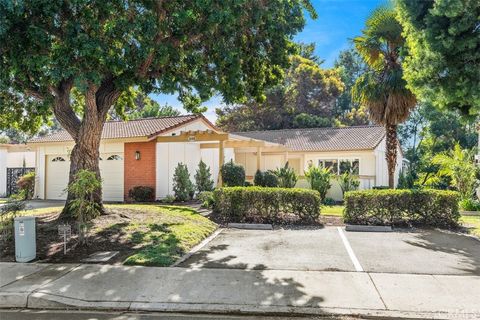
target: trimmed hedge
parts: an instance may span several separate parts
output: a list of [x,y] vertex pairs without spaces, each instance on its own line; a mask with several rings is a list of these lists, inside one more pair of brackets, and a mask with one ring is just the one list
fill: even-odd
[[418,225],[440,227],[452,227],[457,225],[460,217],[458,203],[459,197],[457,192],[440,190],[390,190],[367,190],[346,192],[344,199],[345,204],[344,217],[345,223],[356,224],[381,225]]
[[318,192],[313,190],[293,188],[244,187],[227,187],[216,189],[213,194],[214,200],[214,214],[223,222],[232,222],[281,223],[292,222],[311,223],[316,221],[320,214],[320,206],[321,202]]

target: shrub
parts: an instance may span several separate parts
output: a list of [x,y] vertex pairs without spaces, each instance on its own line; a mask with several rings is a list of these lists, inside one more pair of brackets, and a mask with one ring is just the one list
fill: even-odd
[[153,188],[148,186],[136,186],[129,190],[129,198],[130,198],[137,202],[147,202],[154,201],[155,199],[155,192]]
[[34,190],[35,182],[35,172],[29,172],[19,178],[17,182],[17,187],[18,185],[19,191],[18,198],[24,200],[32,199]]
[[347,171],[337,177],[337,181],[338,181],[343,194],[344,194],[349,191],[353,191],[358,189],[360,185],[360,182],[357,176],[352,174],[351,173]]
[[331,206],[336,204],[337,202],[332,198],[327,197],[323,202],[324,205]]
[[282,188],[292,188],[296,185],[298,178],[293,169],[289,167],[289,163],[287,161],[285,165],[285,166],[281,168],[278,168],[272,172],[277,176],[278,180],[278,186]]
[[181,201],[186,201],[192,198],[194,192],[194,188],[193,184],[190,179],[190,177],[187,166],[183,163],[179,163],[175,169],[173,179],[173,189],[176,200]]
[[101,208],[94,200],[94,193],[101,188],[101,182],[97,177],[95,172],[87,170],[79,170],[68,187],[68,190],[74,197],[70,203],[69,208],[73,214],[77,217],[79,228],[79,240],[81,244],[85,244],[87,239],[85,239],[87,228],[87,222],[101,214]]
[[210,167],[208,167],[201,159],[198,166],[198,168],[194,177],[195,179],[195,183],[197,192],[210,191],[214,190],[214,182],[212,178],[211,177]]
[[229,187],[238,186],[243,186],[245,181],[245,172],[244,168],[240,165],[236,164],[231,160],[223,165],[221,169],[221,173],[223,182],[225,186]]
[[345,223],[358,224],[385,225],[405,225],[409,224],[442,227],[449,227],[457,225],[459,217],[458,204],[459,196],[457,192],[440,190],[367,190],[346,192],[344,200],[345,202],[344,219]]
[[317,166],[310,166],[305,173],[305,175],[309,182],[312,189],[318,191],[320,195],[322,202],[325,200],[327,193],[331,186],[330,180],[331,178],[331,173],[330,168],[324,168]]
[[469,211],[480,211],[480,201],[469,198],[467,199],[460,200],[459,204],[462,210]]
[[201,206],[204,208],[212,208],[214,203],[213,191],[203,191],[198,194],[198,199],[201,203]]
[[18,212],[25,210],[26,204],[24,201],[17,200],[8,200],[5,204],[0,207],[0,239],[6,240],[10,238],[13,228],[13,223],[14,219],[18,214]]
[[264,175],[262,171],[258,170],[257,170],[254,177],[254,185],[257,186],[264,186]]
[[174,203],[175,199],[175,196],[171,195],[165,195],[167,196],[160,201],[163,203],[170,204]]
[[214,213],[222,222],[246,222],[269,223],[279,223],[291,221],[310,223],[316,221],[320,213],[320,198],[318,192],[311,190],[294,188],[242,187],[232,187],[230,188],[222,188],[215,190],[213,194],[214,200]]
[[263,187],[278,187],[278,179],[276,175],[271,171],[267,171],[263,173],[263,183],[264,181]]
[[245,187],[250,187],[254,185],[249,181],[245,181],[244,184]]

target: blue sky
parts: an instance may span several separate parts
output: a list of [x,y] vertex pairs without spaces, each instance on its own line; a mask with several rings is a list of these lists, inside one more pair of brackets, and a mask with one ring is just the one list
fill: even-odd
[[[311,0],[318,14],[318,18],[314,21],[308,17],[306,25],[303,31],[296,36],[296,40],[307,43],[315,42],[316,46],[316,53],[320,58],[325,60],[323,67],[328,68],[333,66],[334,62],[340,51],[349,48],[350,44],[350,39],[360,34],[366,19],[372,10],[386,1],[380,0]],[[154,95],[151,97],[161,104],[167,103],[178,109],[183,113],[186,113],[175,95]],[[209,108],[205,114],[210,120],[215,121],[215,108],[221,105],[221,98],[215,97],[203,104]]]

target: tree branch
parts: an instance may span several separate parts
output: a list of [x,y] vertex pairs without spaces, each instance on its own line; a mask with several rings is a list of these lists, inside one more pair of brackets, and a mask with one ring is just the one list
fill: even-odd
[[81,123],[79,119],[73,110],[70,103],[70,93],[73,86],[73,79],[68,79],[66,80],[62,80],[59,85],[55,89],[56,94],[53,109],[55,116],[62,126],[72,137],[76,142]]

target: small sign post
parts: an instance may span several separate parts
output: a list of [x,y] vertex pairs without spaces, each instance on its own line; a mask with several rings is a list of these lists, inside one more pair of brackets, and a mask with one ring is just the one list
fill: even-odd
[[67,224],[61,224],[63,225],[58,225],[58,232],[59,236],[62,236],[63,238],[64,254],[66,254],[67,248],[66,249],[67,242],[67,238],[68,240],[71,236],[71,225]]

